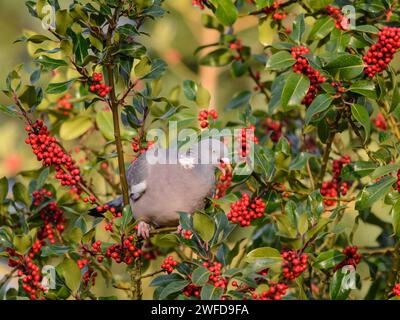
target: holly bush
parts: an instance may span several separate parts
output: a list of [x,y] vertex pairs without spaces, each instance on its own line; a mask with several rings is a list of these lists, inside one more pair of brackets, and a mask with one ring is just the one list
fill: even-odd
[[[400,267],[400,166],[399,162],[400,134],[399,50],[400,46],[399,3],[393,0],[338,1],[324,0],[289,1],[253,0],[193,0],[193,13],[201,16],[202,26],[218,34],[218,39],[192,49],[195,63],[189,66],[195,72],[203,65],[224,71],[218,86],[229,86],[233,80],[240,83],[240,89],[220,107],[210,104],[211,96],[205,84],[188,79],[181,83],[165,84],[162,80],[169,66],[152,51],[149,39],[158,38],[149,26],[170,13],[165,9],[169,1],[155,0],[72,0],[62,6],[55,0],[27,0],[26,6],[33,18],[41,20],[45,28],[42,34],[26,32],[15,42],[26,45],[32,58],[29,64],[18,66],[8,75],[4,92],[11,104],[1,106],[2,113],[21,120],[21,130],[26,129],[26,142],[42,166],[40,170],[24,171],[16,177],[0,179],[0,257],[11,267],[0,283],[1,296],[6,299],[142,299],[143,282],[154,288],[153,299],[254,299],[267,300],[290,299],[397,299],[400,295],[399,273]],[[147,134],[153,128],[166,129],[170,121],[177,121],[178,129],[193,128],[199,133],[210,128],[241,129],[241,155],[246,156],[252,146],[254,170],[243,175],[241,163],[229,168],[222,162],[214,195],[208,199],[205,208],[191,215],[179,211],[180,228],[153,228],[149,240],[140,239],[128,201],[128,187],[125,175],[126,167],[154,144]],[[235,28],[242,19],[257,20],[258,42],[243,36]],[[125,205],[122,211],[106,203],[122,193]],[[372,239],[372,245],[357,246],[359,235]],[[95,206],[101,217],[88,216],[88,211]],[[17,287],[8,287],[9,279],[18,278]],[[53,286],[46,286],[42,279],[53,280]],[[53,266],[53,279],[45,272]]]

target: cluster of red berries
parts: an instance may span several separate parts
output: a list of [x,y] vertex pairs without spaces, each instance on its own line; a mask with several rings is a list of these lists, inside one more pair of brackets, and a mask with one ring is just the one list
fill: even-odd
[[246,157],[250,152],[251,149],[250,142],[254,142],[256,144],[260,143],[259,142],[259,141],[255,134],[255,127],[254,125],[250,125],[249,127],[241,129],[240,134],[238,138],[239,142],[239,154],[242,158],[246,158]]
[[341,83],[333,81],[332,80],[331,85],[334,89],[335,88],[338,93],[343,93],[345,88],[341,85]]
[[192,283],[191,283],[183,289],[183,294],[187,297],[192,297],[190,296],[198,297],[200,296],[201,288],[202,287],[197,286]]
[[233,223],[237,223],[243,227],[249,226],[252,221],[258,218],[262,218],[266,208],[265,203],[260,198],[256,198],[252,202],[248,194],[244,193],[241,199],[230,205],[230,211],[227,215],[229,221]]
[[372,119],[372,121],[376,127],[382,130],[386,130],[387,129],[387,125],[386,121],[384,117],[381,113],[378,113],[376,118],[374,119]]
[[57,105],[55,108],[55,110],[62,112],[63,115],[68,116],[73,108],[73,104],[69,101],[72,97],[71,95],[67,93],[62,97],[57,100]]
[[107,212],[108,211],[114,216],[112,217],[118,218],[122,217],[122,213],[118,211],[117,211],[115,207],[111,207],[110,205],[106,204],[104,205],[100,205],[96,207],[96,211],[100,214],[103,214]]
[[87,271],[83,274],[82,281],[85,287],[88,287],[89,285],[93,286],[95,285],[95,281],[97,276],[97,272],[91,267],[89,267]]
[[257,272],[257,274],[261,275],[262,277],[266,277],[268,275],[269,269],[267,268],[268,269],[264,269],[262,270]]
[[102,255],[102,251],[101,247],[102,243],[100,240],[98,240],[92,244],[92,249],[95,254],[101,254],[97,256],[97,260],[100,264],[103,261],[104,257]]
[[216,184],[216,189],[214,197],[215,199],[219,199],[225,196],[226,194],[227,189],[231,186],[233,174],[231,170],[226,170],[226,164],[222,161],[221,160],[220,167],[222,171],[223,169],[223,173],[219,176],[218,181]]
[[[40,210],[39,214],[44,224],[38,231],[37,236],[40,240],[49,239],[50,244],[55,244],[54,229],[55,227],[61,234],[65,228],[65,224],[66,220],[61,209],[60,209],[55,201],[50,202]],[[38,207],[47,199],[51,199],[53,195],[51,191],[47,191],[44,187],[42,190],[35,190],[32,195],[33,195],[33,205]]]
[[343,261],[338,264],[335,268],[335,271],[342,268],[347,265],[351,265],[355,267],[355,266],[359,264],[361,260],[361,254],[358,253],[358,247],[356,246],[348,246],[342,251],[346,256]]
[[32,246],[28,254],[29,257],[32,258],[37,254],[38,254],[41,249],[44,244],[45,246],[45,244],[42,240],[36,239],[32,245]]
[[101,247],[102,243],[100,240],[98,240],[92,244],[92,248],[90,248],[86,245],[82,244],[80,246],[82,259],[77,260],[77,264],[80,269],[84,269],[86,265],[90,264],[91,260],[92,257],[96,257],[96,259],[99,263],[103,263],[104,257]]
[[231,41],[229,45],[229,48],[233,50],[241,51],[243,47],[242,44],[241,40],[240,39],[236,39],[236,40]]
[[90,261],[87,259],[79,259],[81,260],[77,260],[77,264],[80,269],[86,268],[85,267]]
[[192,238],[193,234],[193,232],[189,230],[182,230],[182,232],[181,233],[184,239],[189,240]]
[[203,128],[203,129],[209,126],[209,118],[211,118],[214,120],[216,120],[218,118],[218,114],[216,110],[215,109],[211,109],[209,110],[202,110],[199,112],[198,119],[200,123],[201,128]]
[[93,204],[93,202],[94,204],[96,200],[94,195],[90,195],[89,197],[85,197],[82,199],[85,203],[89,202]]
[[44,294],[46,290],[41,283],[43,278],[39,267],[32,259],[40,250],[43,244],[40,240],[36,240],[27,256],[24,256],[18,253],[12,248],[7,248],[6,250],[10,257],[8,261],[8,265],[13,268],[17,268],[17,273],[18,277],[21,277],[23,290],[26,292],[31,300],[45,299]]
[[395,284],[392,291],[395,296],[400,297],[400,283],[396,283],[398,284]]
[[[150,148],[154,145],[154,141],[150,141],[144,142],[141,140],[140,136],[135,136],[133,139],[132,144],[132,148],[134,153],[138,153],[138,155],[140,155],[144,153]],[[134,160],[136,160],[138,156],[135,156]]]
[[[322,196],[334,198],[340,194],[342,195],[346,195],[349,187],[347,182],[341,182],[340,177],[343,166],[350,163],[351,161],[350,157],[346,155],[338,159],[333,161],[333,165],[332,180],[330,181],[323,182],[320,191]],[[335,205],[335,200],[331,199],[325,199],[324,202],[325,206],[331,206]]]
[[400,47],[400,27],[389,27],[385,26],[378,34],[379,38],[377,42],[371,46],[367,53],[363,58],[366,65],[364,71],[369,77],[373,77],[377,73],[381,72],[386,69],[389,64],[393,58],[395,53]]
[[281,300],[283,295],[285,295],[288,288],[288,287],[289,286],[284,283],[269,282],[269,289],[260,293],[259,294],[255,293],[252,294],[252,298],[255,300]]
[[102,83],[103,77],[104,76],[100,73],[93,73],[91,80],[90,91],[97,94],[102,97],[106,97],[109,92],[110,92],[111,88],[104,83]]
[[[104,205],[100,205],[96,206],[96,211],[100,214],[105,215],[105,213],[110,212],[112,215],[111,221],[107,220],[106,219],[105,230],[108,231],[112,231],[113,223],[113,219],[122,217],[122,212],[117,210],[115,207],[111,207],[110,205],[106,204]],[[86,203],[91,202],[89,203],[94,204],[96,203],[96,199],[94,195],[90,195],[89,197],[85,197],[81,200]]]
[[281,265],[282,269],[282,273],[283,277],[289,280],[292,280],[300,276],[303,271],[307,268],[308,255],[304,253],[301,253],[291,250],[281,252],[281,256],[284,260]]
[[228,280],[221,275],[222,264],[217,262],[214,262],[211,264],[207,262],[203,262],[203,267],[207,268],[210,272],[209,280],[212,281],[214,286],[217,287],[226,288],[227,284],[228,284]]
[[345,30],[343,31],[349,30],[349,19],[344,16],[339,8],[336,8],[332,6],[327,6],[325,7],[329,14],[334,20],[334,22],[335,28],[341,30]]
[[344,166],[351,163],[351,160],[349,156],[348,155],[344,155],[346,156],[343,156],[339,159],[333,161],[333,179],[335,180],[339,180],[342,169]]
[[239,39],[238,39],[231,41],[229,44],[229,48],[236,51],[237,55],[234,56],[234,60],[239,61],[243,61],[243,59],[241,55],[241,51],[243,50],[243,46],[241,40]]
[[163,261],[163,265],[162,263],[161,268],[167,272],[168,274],[172,273],[174,269],[175,269],[178,264],[178,262],[174,260],[175,259],[171,256],[169,256]]
[[[342,195],[346,195],[348,190],[348,185],[345,181],[340,183],[333,181],[325,181],[327,182],[323,182],[320,191],[321,195],[327,197],[334,198],[338,197],[339,193],[339,191]],[[325,199],[324,201],[324,205],[328,207],[330,206],[334,206],[336,202],[332,199]]]
[[149,241],[147,241],[143,244],[142,249],[142,254],[144,259],[147,260],[155,260],[161,253],[162,252]]
[[292,47],[291,52],[292,56],[296,59],[296,63],[292,67],[295,73],[303,74],[310,79],[310,86],[307,93],[302,102],[303,104],[307,106],[311,104],[320,89],[320,84],[326,81],[325,77],[321,76],[319,70],[316,70],[311,67],[307,59],[301,56],[310,53],[309,49],[303,46],[296,47]]
[[64,151],[58,144],[56,138],[51,136],[47,128],[44,124],[42,120],[38,119],[32,126],[27,126],[26,129],[28,133],[28,137],[25,141],[26,143],[31,145],[33,152],[37,157],[38,161],[42,161],[43,166],[50,166],[54,165],[55,170],[57,171],[56,178],[60,180],[62,185],[69,186],[74,193],[80,194],[82,190],[79,184],[81,180],[80,170],[75,161],[67,154]]
[[120,243],[111,245],[106,252],[106,257],[111,258],[118,263],[123,262],[130,266],[134,261],[136,259],[142,254],[142,249],[135,247],[135,238],[133,235],[131,235]]
[[282,135],[282,125],[280,121],[275,121],[270,118],[266,118],[262,125],[265,130],[267,135],[270,134],[270,138],[274,143],[278,142]]
[[278,11],[279,9],[280,3],[276,1],[275,1],[272,6],[266,7],[262,9],[262,12],[268,15],[271,14],[272,14],[272,18],[277,21],[278,20],[282,20],[286,18],[286,12],[284,11]]
[[114,228],[113,230],[114,223],[114,219],[110,220],[106,219],[105,221],[104,230],[109,232],[113,232]]

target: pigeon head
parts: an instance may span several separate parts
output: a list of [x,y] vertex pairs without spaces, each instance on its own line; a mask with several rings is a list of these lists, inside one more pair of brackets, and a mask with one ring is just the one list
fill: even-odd
[[189,150],[189,156],[194,159],[196,164],[217,166],[220,164],[221,160],[226,163],[230,163],[229,158],[229,151],[226,145],[219,140],[214,138],[207,138],[200,141],[192,146]]

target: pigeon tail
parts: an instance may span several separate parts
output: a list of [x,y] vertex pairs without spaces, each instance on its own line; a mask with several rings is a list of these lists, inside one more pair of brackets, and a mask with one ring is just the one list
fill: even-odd
[[[114,208],[118,211],[122,211],[123,207],[123,198],[121,197],[119,197],[107,203],[107,206],[108,204],[110,208]],[[99,217],[103,217],[103,214],[98,212],[97,209],[97,207],[92,207],[94,208],[89,209],[88,213],[90,216]]]

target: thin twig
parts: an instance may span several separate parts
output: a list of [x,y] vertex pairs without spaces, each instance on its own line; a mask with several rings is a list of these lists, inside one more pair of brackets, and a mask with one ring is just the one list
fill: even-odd
[[320,173],[318,177],[318,186],[319,188],[322,184],[324,177],[326,173],[328,163],[330,154],[332,148],[332,144],[336,133],[335,131],[331,130],[329,134],[324,153],[321,166]]
[[150,235],[154,235],[168,233],[176,232],[177,231],[177,227],[164,227],[166,228],[162,228],[154,229],[150,231]]
[[335,121],[329,125],[330,130],[325,149],[324,153],[320,172],[317,183],[317,187],[320,188],[321,186],[326,173],[328,163],[330,154],[332,149],[332,144],[334,140],[336,133],[336,129],[338,125],[341,118],[341,112],[338,112]]
[[114,75],[113,64],[114,64],[111,53],[112,53],[111,47],[113,46],[113,38],[114,32],[117,26],[120,14],[120,10],[123,3],[120,3],[120,6],[115,9],[113,16],[109,24],[107,32],[106,39],[108,50],[108,55],[105,60],[106,60],[106,68],[108,79],[108,84],[111,88],[110,93],[109,106],[112,111],[115,141],[117,150],[119,171],[121,183],[123,197],[123,201],[125,206],[129,204],[129,194],[125,168],[124,155],[122,144],[120,129],[119,108],[119,102],[116,96],[115,84]]
[[148,278],[161,273],[165,272],[165,270],[157,270],[157,271],[147,274],[141,276],[140,279]]

